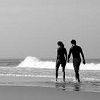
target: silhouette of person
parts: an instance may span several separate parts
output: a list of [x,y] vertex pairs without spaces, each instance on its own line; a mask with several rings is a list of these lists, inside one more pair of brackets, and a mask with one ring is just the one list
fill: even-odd
[[65,68],[67,60],[67,51],[65,47],[64,46],[63,42],[59,41],[56,43],[58,44],[57,53],[56,66],[56,82],[58,78],[58,72],[60,64],[61,65],[63,74],[63,80],[65,83]]
[[78,82],[80,82],[79,72],[79,68],[81,61],[80,53],[83,59],[83,64],[85,64],[85,60],[83,52],[81,47],[77,45],[76,44],[76,40],[72,40],[71,42],[72,46],[69,51],[68,57],[68,61],[69,63],[69,59],[72,53],[73,59],[73,65],[75,73],[75,77]]

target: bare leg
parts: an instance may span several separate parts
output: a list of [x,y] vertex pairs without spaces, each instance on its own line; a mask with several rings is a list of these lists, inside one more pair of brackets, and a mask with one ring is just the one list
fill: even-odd
[[56,68],[56,82],[58,79],[58,68]]
[[63,80],[65,83],[65,67],[62,67],[63,76]]
[[78,82],[80,82],[79,73],[79,71],[75,71],[75,76],[77,81],[78,79]]
[[58,72],[60,64],[58,63],[56,63],[56,82],[58,79]]
[[65,70],[63,73],[63,80],[65,83]]

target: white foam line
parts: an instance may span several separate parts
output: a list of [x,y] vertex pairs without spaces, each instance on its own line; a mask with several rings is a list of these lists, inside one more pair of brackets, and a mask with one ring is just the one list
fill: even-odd
[[100,81],[100,79],[88,78],[82,78],[85,80],[97,81]]
[[[45,75],[21,75],[9,74],[0,74],[0,76],[4,76],[13,77],[40,77],[44,78],[42,77],[47,78],[45,77],[51,78],[55,78],[55,76],[51,75],[53,76]],[[66,77],[66,79],[74,79],[74,77]],[[59,78],[62,78],[62,76],[59,76]]]
[[21,77],[55,77],[53,76],[41,75],[21,75],[9,74],[0,74],[0,76],[9,76],[16,77],[14,76],[18,77],[16,76]]

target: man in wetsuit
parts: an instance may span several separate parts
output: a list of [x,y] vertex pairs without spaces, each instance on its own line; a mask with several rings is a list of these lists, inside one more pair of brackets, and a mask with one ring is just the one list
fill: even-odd
[[65,48],[63,43],[60,41],[57,42],[58,46],[57,53],[56,66],[56,82],[58,78],[58,72],[60,64],[61,65],[63,74],[63,80],[65,83],[65,68],[67,60],[67,52]]
[[72,40],[71,42],[72,46],[70,49],[68,56],[68,63],[69,61],[70,56],[72,53],[73,59],[73,65],[75,73],[75,77],[78,82],[80,82],[79,73],[79,68],[81,61],[80,53],[82,56],[83,60],[83,64],[85,64],[85,60],[83,52],[81,47],[76,45],[76,40]]

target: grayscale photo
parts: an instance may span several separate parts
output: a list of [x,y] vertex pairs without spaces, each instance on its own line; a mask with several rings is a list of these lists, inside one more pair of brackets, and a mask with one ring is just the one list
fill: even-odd
[[100,1],[98,0],[0,0],[0,100],[100,100],[100,44],[99,46],[100,40]]

